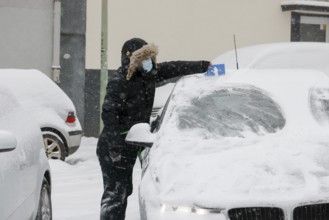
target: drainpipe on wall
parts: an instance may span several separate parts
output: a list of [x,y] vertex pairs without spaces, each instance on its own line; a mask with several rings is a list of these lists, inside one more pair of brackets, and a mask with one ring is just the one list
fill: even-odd
[[54,0],[54,7],[53,26],[53,52],[52,71],[52,78],[56,83],[60,83],[60,68],[61,70],[60,63],[60,39],[61,19],[61,1],[59,0]]

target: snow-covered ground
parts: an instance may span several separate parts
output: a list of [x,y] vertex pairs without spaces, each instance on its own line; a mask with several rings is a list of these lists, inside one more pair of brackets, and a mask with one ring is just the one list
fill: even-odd
[[[99,219],[100,205],[100,201],[102,194],[102,180],[101,171],[96,154],[96,149],[97,139],[93,138],[83,137],[81,146],[76,153],[67,158],[65,162],[58,160],[50,160],[50,164],[52,173],[52,189],[53,219],[55,220],[93,220]],[[138,185],[140,181],[141,171],[139,162],[137,160],[134,170],[134,192],[129,198],[126,219],[129,220],[140,220],[138,201]]]

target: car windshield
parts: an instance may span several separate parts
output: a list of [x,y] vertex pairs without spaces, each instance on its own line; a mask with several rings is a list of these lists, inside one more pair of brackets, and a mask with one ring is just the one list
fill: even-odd
[[177,108],[178,122],[178,128],[181,129],[201,129],[206,132],[216,135],[227,137],[244,137],[244,132],[251,132],[260,135],[266,133],[273,133],[283,128],[285,124],[285,119],[279,107],[270,97],[260,90],[256,88],[240,88],[232,87],[214,91],[211,93],[197,98],[193,98],[189,106],[182,106]]

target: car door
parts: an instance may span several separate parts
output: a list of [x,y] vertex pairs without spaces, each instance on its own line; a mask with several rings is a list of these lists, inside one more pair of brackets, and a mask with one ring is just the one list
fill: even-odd
[[39,155],[35,149],[36,146],[40,147],[40,141],[42,144],[42,139],[40,131],[38,127],[32,123],[29,115],[15,100],[11,93],[0,88],[0,130],[9,132],[15,136],[17,143],[15,150],[0,152],[0,219],[29,219],[33,216],[36,206],[35,197],[35,193],[40,193],[35,191],[37,182],[37,166]]

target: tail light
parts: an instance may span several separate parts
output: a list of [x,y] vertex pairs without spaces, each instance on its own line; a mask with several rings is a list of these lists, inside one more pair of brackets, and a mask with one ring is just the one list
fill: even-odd
[[67,113],[69,114],[68,115],[66,119],[66,123],[74,123],[76,120],[75,112],[71,111]]

